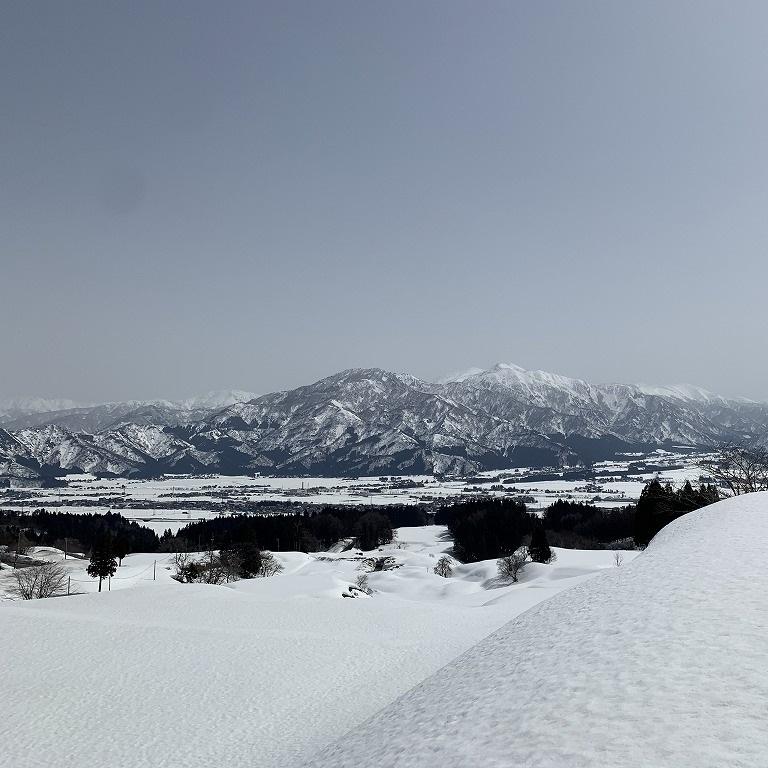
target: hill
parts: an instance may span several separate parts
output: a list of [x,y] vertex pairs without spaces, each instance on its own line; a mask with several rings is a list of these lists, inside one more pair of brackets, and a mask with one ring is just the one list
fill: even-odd
[[539,768],[648,768],[758,767],[765,764],[768,742],[764,719],[768,690],[768,675],[765,671],[768,578],[765,567],[765,541],[768,536],[768,494],[754,494],[724,501],[686,515],[665,528],[638,559],[544,602],[500,629],[309,762],[313,768],[429,768],[535,766]]

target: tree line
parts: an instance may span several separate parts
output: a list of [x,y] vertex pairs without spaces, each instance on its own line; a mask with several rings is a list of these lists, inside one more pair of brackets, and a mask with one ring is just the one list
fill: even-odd
[[454,556],[465,562],[512,557],[521,547],[526,546],[531,559],[538,562],[549,562],[551,546],[580,549],[626,549],[646,546],[657,532],[682,514],[718,501],[719,495],[716,486],[703,484],[695,489],[689,481],[677,489],[653,479],[643,490],[637,504],[611,509],[574,501],[559,499],[547,508],[541,516],[529,511],[521,501],[486,497],[452,504],[441,509],[435,516],[435,523],[447,526],[454,540]]
[[115,552],[121,558],[132,552],[153,552],[158,550],[160,542],[154,531],[124,517],[120,513],[108,512],[104,514],[59,512],[38,509],[30,513],[20,511],[0,510],[0,544],[15,548],[20,540],[24,546],[49,546],[87,554],[100,542],[106,538],[110,539]]
[[369,507],[365,505],[336,505],[318,509],[306,508],[300,512],[265,516],[230,516],[192,522],[180,529],[174,537],[168,530],[161,537],[160,548],[182,549],[189,551],[199,551],[204,548],[225,548],[246,543],[258,545],[260,549],[274,551],[300,551],[309,552],[326,550],[341,539],[354,539],[358,547],[369,551],[392,541],[394,528],[406,526],[420,526],[429,522],[430,515],[424,508],[416,506],[396,505]]

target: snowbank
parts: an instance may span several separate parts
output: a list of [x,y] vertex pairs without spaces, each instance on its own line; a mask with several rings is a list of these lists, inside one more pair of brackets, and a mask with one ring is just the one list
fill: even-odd
[[758,767],[768,764],[768,666],[768,575],[765,546],[768,535],[768,493],[728,500],[685,516],[664,529],[639,558],[562,593],[513,620],[316,757],[309,765],[339,768],[460,766],[562,768],[685,768]]

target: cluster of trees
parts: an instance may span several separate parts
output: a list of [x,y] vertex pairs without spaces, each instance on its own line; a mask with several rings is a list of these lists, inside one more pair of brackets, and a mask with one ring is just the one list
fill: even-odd
[[719,493],[715,485],[701,485],[696,489],[688,481],[680,488],[676,489],[669,485],[663,485],[657,480],[653,480],[643,490],[635,510],[633,535],[635,543],[644,548],[660,530],[675,519],[694,510],[718,501]]
[[210,549],[253,544],[264,550],[281,551],[319,551],[327,549],[341,539],[354,539],[358,547],[364,550],[372,550],[393,540],[393,528],[405,526],[420,526],[429,522],[429,514],[421,507],[401,505],[388,507],[342,506],[324,507],[320,510],[308,509],[292,514],[261,516],[240,516],[222,517],[193,522],[182,528],[175,537],[167,530],[160,539],[160,548],[169,551],[200,551],[204,548]]
[[125,518],[119,513],[94,514],[90,513],[79,514],[38,509],[30,513],[20,511],[0,510],[0,545],[15,547],[20,539],[27,545],[44,545],[88,554],[97,543],[106,538],[111,539],[113,548],[120,558],[132,552],[151,552],[159,550],[158,536],[151,530]]
[[615,543],[633,539],[636,508],[632,505],[619,508],[604,508],[584,503],[558,499],[543,512],[542,519],[550,545],[567,548],[582,549],[595,549],[616,548]]
[[[31,561],[14,569],[14,584],[11,589],[11,594],[18,598],[27,600],[49,598],[69,594],[68,585],[68,574],[62,563],[49,561]],[[91,577],[99,579],[98,592],[102,591],[103,580],[112,577],[117,570],[118,562],[125,554],[118,556],[115,549],[115,540],[109,534],[102,534],[94,543],[91,549],[89,565],[86,570]]]
[[677,517],[718,500],[718,489],[713,485],[704,485],[694,488],[689,482],[677,489],[654,480],[646,486],[637,505],[612,509],[566,500],[558,500],[548,507],[540,517],[528,511],[522,502],[506,499],[480,498],[448,505],[435,514],[435,523],[447,526],[454,540],[454,555],[464,562],[498,559],[504,576],[515,580],[521,566],[518,561],[549,562],[552,557],[551,546],[585,549],[623,549],[646,546],[658,531]]
[[460,502],[444,507],[435,515],[435,524],[446,525],[454,540],[454,554],[460,560],[467,562],[491,559],[512,554],[521,546],[524,540],[533,530],[536,516],[528,512],[524,503],[508,499],[481,498],[465,502]]
[[262,551],[255,544],[248,543],[231,546],[217,551],[210,550],[205,556],[194,557],[187,552],[181,551],[175,554],[175,569],[174,578],[183,583],[191,583],[196,582],[214,584],[230,583],[239,579],[272,576],[282,571],[282,567],[270,552]]

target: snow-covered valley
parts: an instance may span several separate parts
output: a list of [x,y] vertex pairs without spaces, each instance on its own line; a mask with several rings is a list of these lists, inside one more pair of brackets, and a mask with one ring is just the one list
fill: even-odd
[[429,475],[346,478],[342,477],[193,476],[171,475],[152,480],[96,478],[92,475],[69,475],[66,488],[13,487],[0,491],[0,509],[30,511],[37,508],[69,512],[102,514],[113,510],[160,533],[169,528],[173,533],[188,523],[225,514],[249,514],[270,513],[270,504],[298,503],[303,505],[366,504],[374,505],[411,504],[433,505],[480,496],[522,499],[531,511],[540,511],[557,499],[580,501],[603,507],[619,507],[636,501],[644,485],[654,477],[676,484],[689,480],[696,482],[701,473],[702,455],[657,451],[647,455],[637,455],[595,464],[588,476],[581,468],[570,474],[565,470],[537,471],[526,467],[504,472],[484,472],[470,478],[439,478]]
[[[19,768],[88,768],[105,765],[156,766],[298,766],[496,629],[534,605],[603,571],[617,570],[612,552],[557,550],[557,560],[550,565],[528,564],[519,584],[498,582],[495,561],[458,565],[449,579],[432,573],[438,556],[451,546],[443,527],[400,528],[393,544],[369,554],[394,557],[395,569],[368,574],[371,597],[346,598],[359,575],[364,553],[276,553],[285,568],[283,574],[220,586],[178,583],[171,579],[172,555],[128,555],[107,592],[31,602],[0,601],[4,679],[0,724],[6,760]],[[93,593],[97,583],[85,575],[86,561],[67,559],[73,589]],[[61,560],[62,554],[49,549],[37,555]],[[626,552],[626,564],[638,553]]]

